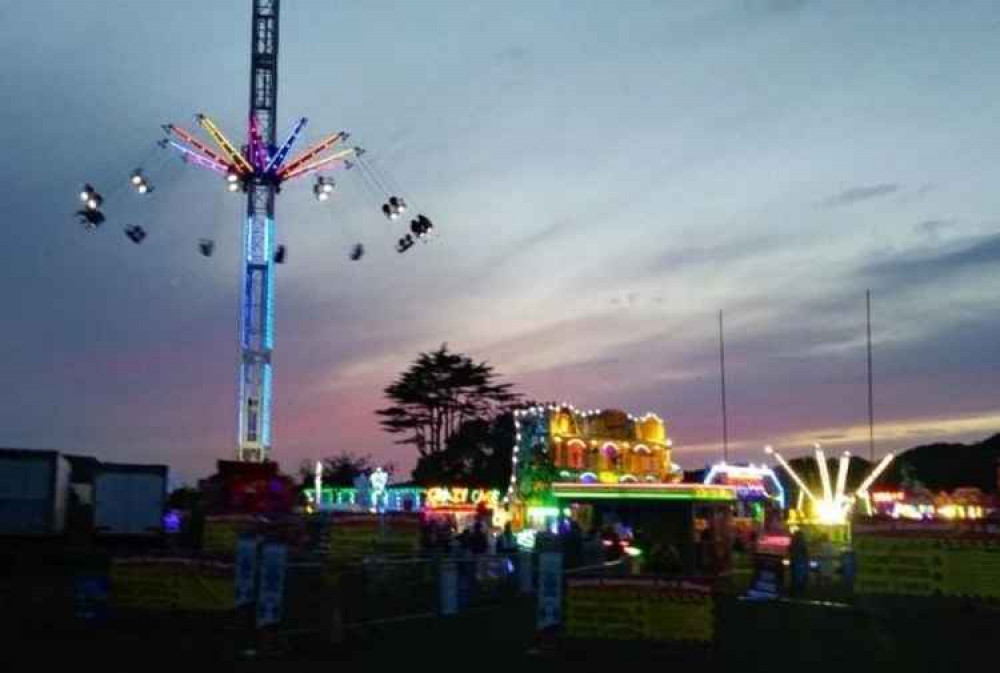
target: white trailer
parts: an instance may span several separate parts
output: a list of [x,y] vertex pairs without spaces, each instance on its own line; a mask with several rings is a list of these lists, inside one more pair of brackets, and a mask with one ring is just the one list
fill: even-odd
[[0,449],[0,535],[58,535],[63,533],[65,528],[70,471],[70,463],[56,451],[12,449]]

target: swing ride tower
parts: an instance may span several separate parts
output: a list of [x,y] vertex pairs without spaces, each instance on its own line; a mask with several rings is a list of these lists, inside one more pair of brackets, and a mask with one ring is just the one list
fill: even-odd
[[[271,433],[274,327],[274,286],[276,265],[284,261],[284,247],[276,244],[275,201],[283,182],[327,168],[353,166],[351,160],[361,156],[363,150],[357,147],[339,148],[330,155],[326,152],[349,138],[346,132],[334,133],[286,162],[290,152],[308,120],[300,118],[280,147],[276,142],[276,114],[278,85],[279,17],[280,0],[252,0],[251,45],[248,127],[246,144],[238,150],[211,119],[200,113],[196,121],[217,146],[219,153],[176,125],[166,125],[167,144],[180,151],[186,161],[224,175],[230,192],[245,192],[247,206],[242,228],[239,336],[240,353],[238,367],[237,460],[243,462],[267,462],[270,457],[272,437]],[[319,200],[326,201],[333,189],[333,179],[318,177],[313,190]],[[393,219],[400,216],[402,209],[392,209]]]
[[[380,198],[386,197],[379,210],[391,222],[399,221],[408,208],[405,199],[389,190],[388,183],[364,157],[364,149],[345,145],[350,134],[343,131],[328,135],[290,159],[290,154],[308,121],[305,117],[298,119],[280,145],[276,139],[280,0],[252,0],[249,107],[246,141],[239,147],[233,144],[210,118],[203,114],[196,115],[196,122],[215,147],[174,123],[162,126],[166,136],[156,145],[176,150],[186,164],[200,167],[222,177],[229,192],[246,195],[246,209],[242,225],[238,379],[237,440],[236,459],[241,462],[262,463],[271,459],[272,435],[271,431],[274,330],[274,290],[276,266],[285,262],[285,246],[277,244],[275,210],[276,198],[285,183],[299,177],[316,175],[312,190],[317,202],[328,202],[335,188],[334,180],[318,171],[358,168],[370,191]],[[83,207],[75,214],[88,231],[95,231],[105,223],[104,198],[92,183],[85,183],[79,195]],[[418,241],[428,242],[435,226],[424,214],[417,214],[394,249],[403,254]],[[130,186],[145,199],[154,189],[141,165],[129,177]],[[125,235],[139,246],[148,234],[143,227],[132,225],[125,228]],[[215,241],[202,239],[198,246],[203,256],[211,257]],[[350,259],[357,262],[364,252],[360,243],[353,246]]]
[[[277,184],[265,174],[246,179],[247,211],[243,225],[242,272],[239,337],[240,347],[238,390],[237,460],[259,463],[268,459],[271,443],[272,382],[272,354],[274,333],[275,207]],[[266,148],[275,148],[279,33],[279,0],[253,0],[249,104],[250,127],[258,130],[260,140]]]

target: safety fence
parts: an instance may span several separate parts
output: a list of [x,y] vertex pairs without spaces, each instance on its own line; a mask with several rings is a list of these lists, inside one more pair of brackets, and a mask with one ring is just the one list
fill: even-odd
[[[907,671],[938,670],[992,654],[1000,607],[993,590],[1000,550],[994,538],[967,538],[935,541],[887,536],[857,540],[857,576],[853,588],[842,575],[836,584],[815,584],[801,597],[790,597],[781,559],[751,565],[745,583],[732,578],[661,578],[638,575],[627,560],[564,570],[559,553],[499,555],[375,553],[359,542],[354,545],[361,553],[338,557],[326,543],[303,551],[259,537],[240,535],[230,555],[184,554],[169,550],[122,553],[56,546],[0,551],[1,628],[17,643],[31,643],[33,634],[48,640],[77,637],[80,647],[127,653],[163,646],[168,654],[212,661],[255,655],[285,657],[291,652],[345,652],[359,642],[377,650],[390,643],[397,654],[409,648],[503,645],[506,653],[535,651],[541,656],[617,661],[646,657],[740,665],[747,671],[790,660],[816,671],[906,663]],[[340,535],[340,550],[351,549],[350,540],[362,540],[361,528]],[[396,530],[394,545],[405,536]]]

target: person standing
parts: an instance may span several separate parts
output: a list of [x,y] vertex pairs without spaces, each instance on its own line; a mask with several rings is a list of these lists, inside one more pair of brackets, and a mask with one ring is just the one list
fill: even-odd
[[805,594],[808,584],[809,570],[810,566],[808,544],[803,532],[800,528],[792,536],[789,548],[790,562],[790,592],[793,597],[801,597]]

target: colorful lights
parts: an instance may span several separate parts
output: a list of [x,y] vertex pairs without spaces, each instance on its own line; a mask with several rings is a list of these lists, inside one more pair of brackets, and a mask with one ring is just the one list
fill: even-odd
[[538,471],[542,464],[552,467],[527,479],[533,490],[546,489],[552,480],[576,483],[598,482],[613,485],[647,482],[653,484],[677,481],[680,477],[669,457],[670,442],[659,417],[652,413],[638,416],[615,410],[578,410],[570,404],[540,405],[514,411],[515,443],[513,450],[513,472],[506,498],[513,499],[523,475]]
[[785,491],[775,472],[769,467],[762,465],[732,465],[721,461],[711,466],[702,483],[735,486],[739,494],[744,497],[758,493],[774,500],[783,508],[785,504]]
[[905,493],[901,491],[876,491],[869,494],[872,500],[872,501],[879,504],[897,502],[905,501]]
[[558,507],[550,506],[531,506],[527,508],[527,515],[529,519],[542,520],[559,517],[560,513],[560,509]]
[[314,481],[315,504],[318,509],[321,504],[322,489],[323,481],[323,462],[318,460],[315,462]]
[[526,550],[532,550],[535,548],[537,532],[532,529],[526,529],[515,533],[515,539],[519,548]]
[[259,125],[255,115],[251,115],[249,122],[250,155],[255,165],[256,171],[263,171],[269,160],[267,147],[260,135]]
[[254,169],[245,158],[232,144],[215,124],[205,115],[199,113],[196,118],[200,126],[209,134],[219,147],[229,158],[232,163],[248,173],[253,173]]
[[348,148],[332,155],[305,165],[293,170],[281,174],[282,180],[289,180],[294,178],[320,169],[330,164],[335,161],[345,162],[349,158],[358,154],[358,148]]
[[893,453],[887,454],[865,479],[853,495],[849,496],[845,493],[850,459],[850,455],[847,451],[840,457],[835,490],[831,487],[829,473],[825,455],[819,444],[815,444],[815,458],[823,487],[823,498],[817,498],[808,488],[800,477],[784,458],[769,446],[765,447],[765,453],[773,456],[800,488],[800,501],[797,509],[803,510],[802,493],[808,497],[812,512],[812,518],[816,523],[833,526],[846,524],[857,498],[867,499],[867,490],[882,473],[893,459]]
[[489,509],[497,509],[500,501],[500,494],[498,490],[488,489],[472,489],[461,487],[434,487],[427,490],[426,504],[429,508],[438,509],[446,507],[470,509],[474,509],[481,505]]
[[386,491],[389,480],[389,473],[379,466],[373,471],[369,477],[369,483],[371,491],[372,512],[381,512],[385,511],[386,505]]
[[329,136],[305,151],[290,163],[284,166],[278,170],[278,175],[283,179],[295,170],[311,161],[320,154],[337,143],[347,139],[348,135],[346,132],[339,132]]
[[862,483],[857,490],[857,493],[867,493],[869,488],[874,482],[885,470],[894,458],[894,454],[890,452],[882,459],[878,465],[868,476]]
[[225,174],[228,169],[226,164],[217,162],[204,156],[184,145],[170,139],[169,145],[181,152],[184,160],[190,162],[218,173]]
[[280,148],[270,160],[264,168],[264,172],[268,173],[281,166],[297,139],[302,130],[308,122],[307,118],[303,117],[294,125],[292,130]]
[[823,492],[823,500],[830,503],[834,500],[833,491],[830,479],[826,457],[819,443],[814,444],[816,461],[818,466]]
[[227,162],[210,148],[185,130],[172,124],[168,124],[163,127],[168,134],[175,135],[187,145],[182,147],[180,144],[172,142],[170,144],[186,153],[203,159],[208,163],[214,165],[217,170],[225,171],[229,166]]
[[618,484],[575,484],[553,483],[552,493],[557,499],[574,500],[607,499],[638,500],[689,500],[736,501],[736,488],[727,486],[696,484],[658,484],[640,483]]

